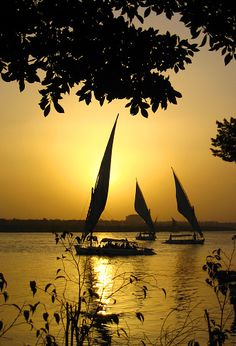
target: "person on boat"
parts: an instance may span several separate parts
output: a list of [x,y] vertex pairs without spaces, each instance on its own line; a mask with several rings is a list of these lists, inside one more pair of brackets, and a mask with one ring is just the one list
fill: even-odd
[[193,239],[196,240],[196,233],[193,234]]
[[82,239],[78,236],[75,238],[78,244],[80,244],[81,240]]
[[170,240],[172,240],[172,234],[170,234],[169,239]]

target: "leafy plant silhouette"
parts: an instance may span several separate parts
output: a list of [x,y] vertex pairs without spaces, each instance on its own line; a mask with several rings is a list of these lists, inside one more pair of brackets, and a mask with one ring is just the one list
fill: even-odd
[[[203,267],[203,270],[207,272],[208,276],[206,279],[206,283],[213,289],[218,305],[219,309],[219,317],[215,318],[212,318],[207,310],[205,310],[205,316],[207,321],[209,338],[209,346],[222,346],[228,338],[230,331],[226,326],[232,316],[233,311],[228,309],[230,305],[230,303],[234,305],[235,309],[236,300],[232,296],[233,288],[235,291],[236,271],[231,269],[233,260],[235,257],[235,239],[233,239],[233,248],[232,253],[228,255],[220,248],[213,251],[212,254],[206,257],[206,263]],[[233,324],[233,326],[235,322],[235,318]]]
[[[34,281],[30,281],[30,289],[35,297],[38,291],[44,292],[49,298],[54,308],[49,307],[49,304],[45,304],[31,305],[35,309],[39,310],[42,305],[44,310],[41,314],[43,325],[39,328],[35,328],[35,324],[32,322],[32,326],[36,331],[36,337],[44,341],[45,345],[57,345],[62,344],[66,346],[71,345],[81,346],[85,344],[96,345],[102,340],[106,345],[110,345],[114,336],[129,340],[129,331],[120,325],[120,316],[116,313],[106,313],[106,305],[103,301],[111,301],[116,304],[116,296],[120,291],[125,290],[131,285],[135,285],[138,293],[139,299],[145,299],[147,296],[148,289],[139,278],[132,273],[123,273],[114,275],[111,282],[118,282],[114,290],[107,294],[104,288],[99,295],[96,290],[95,281],[92,268],[91,258],[75,255],[74,246],[76,242],[76,238],[71,232],[65,232],[61,234],[55,232],[55,237],[56,243],[60,243],[64,250],[61,256],[57,258],[61,266],[57,270],[54,280],[42,287]],[[138,311],[136,314],[137,319],[142,323],[144,319],[142,312]],[[30,308],[27,318],[32,321],[32,316],[35,312]],[[60,329],[57,339],[55,335],[55,323]],[[114,327],[108,329],[106,325],[111,325]]]

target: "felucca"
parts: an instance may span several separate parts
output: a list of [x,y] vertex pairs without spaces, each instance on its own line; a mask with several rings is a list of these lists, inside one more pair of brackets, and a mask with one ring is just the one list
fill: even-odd
[[195,214],[194,207],[191,205],[187,195],[173,169],[172,170],[175,182],[176,194],[177,208],[180,214],[184,216],[189,223],[192,229],[192,233],[179,233],[175,232],[170,234],[169,239],[165,241],[165,243],[172,244],[204,244],[205,239],[204,238],[203,233],[199,224],[197,218]]
[[155,227],[151,216],[150,209],[148,209],[145,199],[139,185],[137,179],[136,182],[136,187],[135,198],[134,207],[136,211],[146,224],[148,229],[147,231],[141,232],[136,235],[136,239],[139,240],[151,240],[151,241],[156,239],[156,236]]
[[79,255],[113,256],[122,256],[145,255],[152,255],[156,253],[152,250],[154,249],[140,247],[134,242],[132,242],[126,239],[103,238],[99,244],[97,240],[97,237],[92,234],[106,205],[109,187],[110,173],[112,152],[114,137],[118,118],[118,114],[114,124],[107,144],[96,181],[95,186],[92,190],[90,203],[81,240],[77,237],[78,242],[75,246],[76,253]]

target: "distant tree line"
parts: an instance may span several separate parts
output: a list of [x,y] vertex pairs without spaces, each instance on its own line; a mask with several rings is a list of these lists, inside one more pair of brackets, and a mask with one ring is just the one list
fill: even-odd
[[[84,220],[71,220],[49,219],[5,219],[1,218],[0,221],[0,232],[59,232],[57,233],[66,232],[82,232],[84,225]],[[97,226],[95,231],[102,232],[102,231],[119,232],[136,232],[147,229],[145,223],[130,223],[124,220],[100,220]],[[224,223],[213,221],[207,221],[201,222],[201,226],[204,230],[236,230],[236,223]],[[159,221],[156,225],[157,232],[160,231],[171,231],[171,221]],[[190,228],[189,224],[184,221],[178,221],[178,224],[182,231],[184,229],[189,230]]]

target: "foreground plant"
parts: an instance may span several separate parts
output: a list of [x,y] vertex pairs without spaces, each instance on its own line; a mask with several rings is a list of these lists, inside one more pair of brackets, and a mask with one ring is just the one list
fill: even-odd
[[[38,285],[35,280],[30,282],[30,287],[34,297],[38,291],[43,292],[51,299],[46,303],[37,305],[36,308],[41,315],[43,324],[38,327],[34,321],[31,327],[35,329],[37,338],[43,340],[45,345],[74,345],[78,346],[85,345],[98,345],[102,342],[106,345],[110,345],[114,337],[128,341],[130,337],[128,330],[122,327],[120,323],[120,316],[116,313],[107,314],[106,309],[107,304],[116,304],[116,297],[122,290],[126,292],[131,285],[135,285],[138,298],[145,299],[147,295],[148,289],[141,279],[136,276],[132,273],[122,273],[115,274],[112,278],[113,290],[109,292],[106,291],[104,286],[98,293],[96,274],[93,269],[93,263],[92,258],[86,257],[80,257],[75,254],[74,247],[76,239],[72,233],[66,233],[61,234],[55,233],[56,242],[63,246],[63,254],[57,258],[60,264],[53,281],[43,286]],[[137,319],[142,322],[144,321],[144,315],[140,312],[136,312]],[[33,320],[34,311],[29,310],[29,319]]]
[[182,308],[180,304],[177,308],[171,309],[164,320],[160,333],[160,346],[166,346],[183,345],[185,344],[189,346],[198,346],[200,345],[194,336],[199,331],[200,325],[199,326],[200,319],[199,317],[195,317],[194,308],[189,306],[186,310],[186,314],[184,319],[178,323],[175,327],[168,325],[168,321],[174,313],[179,312],[177,311],[183,310],[183,306]]
[[[228,338],[230,331],[227,327],[227,325],[233,314],[233,309],[228,309],[231,303],[236,309],[236,299],[235,295],[236,287],[236,271],[232,270],[232,265],[236,250],[235,243],[235,239],[233,239],[233,248],[232,252],[229,256],[220,248],[213,251],[211,255],[207,256],[205,265],[203,266],[203,270],[207,272],[208,276],[206,283],[213,289],[219,308],[219,316],[212,318],[207,310],[205,310],[205,315],[208,327],[209,341],[209,346],[222,346]],[[235,328],[236,323],[236,319],[234,315],[234,320],[232,328]]]
[[[32,315],[33,315],[39,302],[34,305],[24,303],[20,305],[10,302],[10,298],[7,289],[7,281],[3,273],[0,273],[0,338],[4,339],[9,332],[13,329],[23,325],[28,325],[32,326],[32,321],[30,318],[30,310]],[[7,320],[6,316],[10,314],[11,318]]]

